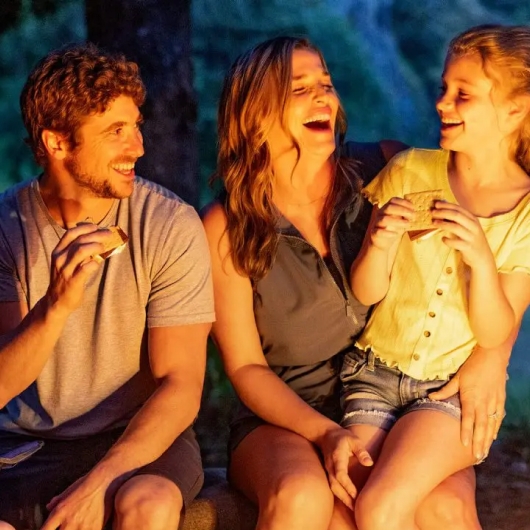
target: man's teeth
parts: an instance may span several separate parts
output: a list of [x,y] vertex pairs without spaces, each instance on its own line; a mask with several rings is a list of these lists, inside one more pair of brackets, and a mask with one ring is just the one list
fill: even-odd
[[442,124],[447,125],[458,125],[462,123],[460,120],[452,119],[447,119],[445,118],[441,120]]
[[127,164],[117,164],[112,166],[113,168],[114,169],[121,172],[128,172],[133,170],[134,168],[134,164],[129,164],[131,163]]
[[302,122],[305,124],[315,122],[325,122],[330,121],[330,115],[328,114],[319,114],[307,119]]

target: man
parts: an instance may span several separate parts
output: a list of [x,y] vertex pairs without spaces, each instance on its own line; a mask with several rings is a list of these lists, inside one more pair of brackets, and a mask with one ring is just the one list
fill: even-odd
[[[209,256],[201,224],[195,211],[170,191],[135,176],[134,165],[143,152],[139,109],[146,95],[136,65],[119,56],[105,54],[92,45],[81,45],[50,53],[32,71],[21,94],[22,117],[29,135],[28,142],[44,172],[37,179],[20,184],[0,195],[0,453],[7,463],[22,462],[0,470],[0,527],[22,529],[100,529],[112,515],[115,529],[177,529],[182,509],[199,491],[203,477],[199,450],[191,425],[198,412],[205,368],[206,340],[214,317]],[[105,259],[99,257],[114,236],[110,226],[118,226],[129,238],[122,252]]]

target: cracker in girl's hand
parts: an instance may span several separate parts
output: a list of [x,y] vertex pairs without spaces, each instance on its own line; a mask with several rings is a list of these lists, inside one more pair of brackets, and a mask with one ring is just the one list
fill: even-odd
[[443,200],[443,190],[427,190],[427,191],[405,194],[404,198],[412,203],[416,214],[415,219],[410,224],[408,231],[428,230],[436,228],[432,219],[432,210],[434,207],[434,202],[438,200]]

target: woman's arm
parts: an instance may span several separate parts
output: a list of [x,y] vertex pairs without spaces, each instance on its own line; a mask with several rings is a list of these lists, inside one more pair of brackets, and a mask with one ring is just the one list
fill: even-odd
[[462,408],[461,431],[461,440],[464,446],[472,445],[473,453],[478,461],[488,454],[492,443],[496,437],[504,418],[504,410],[506,398],[507,369],[512,349],[520,326],[520,321],[507,340],[499,347],[488,349],[476,346],[470,356],[446,385],[440,390],[429,395],[430,399],[443,400],[459,393]]

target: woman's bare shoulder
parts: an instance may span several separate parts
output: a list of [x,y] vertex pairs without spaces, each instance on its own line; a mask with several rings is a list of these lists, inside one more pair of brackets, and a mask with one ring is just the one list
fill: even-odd
[[200,211],[200,216],[206,231],[209,232],[214,232],[218,230],[224,231],[226,229],[227,219],[225,208],[219,200],[215,200],[204,206]]

